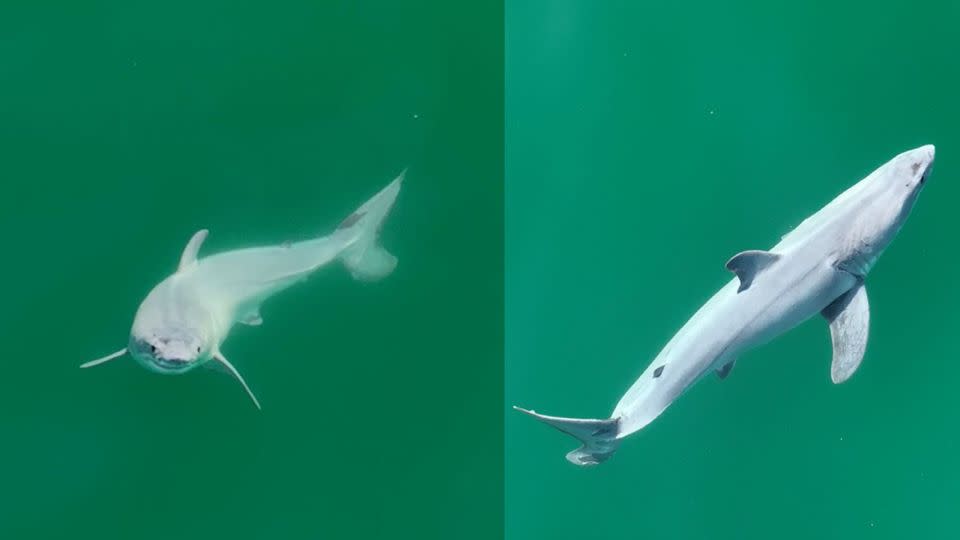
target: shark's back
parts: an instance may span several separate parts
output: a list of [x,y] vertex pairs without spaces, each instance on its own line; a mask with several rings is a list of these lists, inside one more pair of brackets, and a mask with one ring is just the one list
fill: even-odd
[[327,237],[286,245],[242,249],[220,253],[201,259],[186,279],[190,279],[193,288],[204,301],[219,304],[234,310],[241,311],[256,307],[267,298],[306,278],[308,274],[336,259],[355,238],[353,234],[339,231]]

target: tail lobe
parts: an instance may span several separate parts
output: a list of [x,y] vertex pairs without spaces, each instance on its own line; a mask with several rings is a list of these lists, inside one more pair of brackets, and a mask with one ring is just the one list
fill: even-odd
[[381,246],[378,242],[379,231],[399,192],[405,174],[405,170],[387,186],[341,222],[337,231],[357,229],[358,238],[340,254],[340,259],[355,279],[367,281],[378,280],[390,274],[396,266],[397,258]]
[[617,436],[619,429],[619,418],[601,419],[589,419],[567,418],[543,415],[533,411],[514,406],[515,410],[533,417],[551,426],[576,438],[582,442],[582,446],[570,452],[566,456],[567,460],[577,465],[584,466],[596,465],[608,459],[617,450],[619,443]]

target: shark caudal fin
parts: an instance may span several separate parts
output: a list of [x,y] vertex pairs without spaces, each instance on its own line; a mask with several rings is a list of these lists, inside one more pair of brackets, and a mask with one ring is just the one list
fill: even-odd
[[371,281],[385,277],[393,271],[397,263],[396,257],[384,249],[378,242],[379,231],[399,192],[405,174],[405,170],[387,186],[350,215],[339,226],[337,231],[357,228],[358,239],[341,253],[340,258],[355,279]]
[[608,459],[617,450],[619,443],[617,436],[619,425],[619,419],[583,419],[555,417],[539,414],[532,410],[528,410],[514,406],[514,409],[537,419],[580,440],[584,445],[566,454],[568,461],[580,466],[590,466],[599,464]]

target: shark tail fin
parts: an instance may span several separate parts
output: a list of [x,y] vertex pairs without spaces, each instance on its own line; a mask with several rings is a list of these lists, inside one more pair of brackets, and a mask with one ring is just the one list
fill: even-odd
[[605,419],[583,419],[556,417],[539,414],[532,410],[528,410],[514,406],[514,409],[537,419],[549,425],[576,438],[582,442],[582,446],[570,452],[566,456],[567,460],[579,466],[590,466],[599,464],[611,457],[620,444],[617,436],[619,429],[619,419],[615,418]]
[[399,192],[405,174],[405,170],[387,186],[350,215],[339,226],[337,231],[356,229],[357,239],[341,253],[340,258],[355,279],[367,281],[378,280],[390,274],[396,266],[397,258],[381,246],[378,242],[379,231],[383,221],[389,212]]

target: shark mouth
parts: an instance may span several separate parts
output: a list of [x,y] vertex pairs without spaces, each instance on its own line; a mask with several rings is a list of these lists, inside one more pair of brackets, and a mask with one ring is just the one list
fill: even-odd
[[182,370],[190,365],[193,361],[184,359],[171,359],[160,357],[154,357],[154,363],[159,367],[175,371]]

